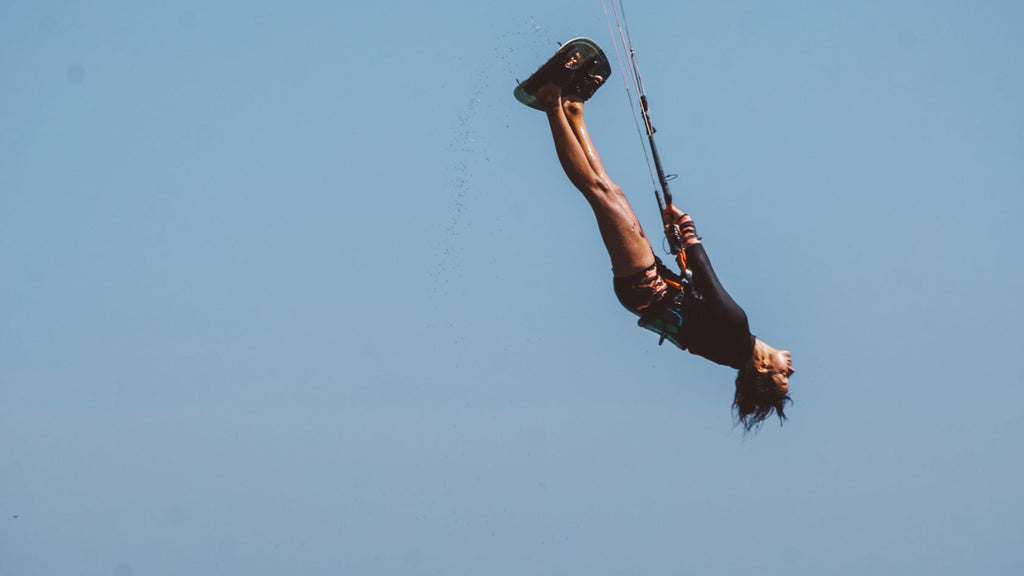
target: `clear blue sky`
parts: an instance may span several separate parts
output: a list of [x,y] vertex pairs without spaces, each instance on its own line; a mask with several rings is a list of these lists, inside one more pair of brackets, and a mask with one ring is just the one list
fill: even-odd
[[[0,575],[351,574],[939,574],[1024,574],[1024,381],[1022,374],[1024,161],[1024,4],[1017,2],[627,2],[661,148],[679,203],[693,214],[723,281],[747,311],[756,335],[794,353],[792,420],[745,439],[730,423],[732,371],[664,346],[618,306],[592,214],[558,167],[543,116],[514,102],[510,92],[567,38],[588,35],[612,50],[601,2],[249,2],[41,1],[0,5]],[[658,226],[652,190],[616,64],[616,74],[588,105],[588,123],[611,175],[626,190],[648,231]]]

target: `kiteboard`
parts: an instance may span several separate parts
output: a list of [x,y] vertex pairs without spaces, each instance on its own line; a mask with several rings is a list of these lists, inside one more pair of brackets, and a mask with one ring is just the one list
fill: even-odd
[[536,93],[545,85],[551,83],[560,86],[565,94],[577,96],[584,100],[589,99],[611,74],[611,68],[607,58],[599,46],[591,39],[581,37],[572,39],[563,44],[558,51],[533,74],[526,80],[518,84],[514,92],[515,99],[526,105],[539,110],[544,110],[543,106],[537,102]]

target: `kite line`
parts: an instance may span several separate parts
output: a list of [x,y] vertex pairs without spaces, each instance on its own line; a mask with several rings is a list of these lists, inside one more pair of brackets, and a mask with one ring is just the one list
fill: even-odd
[[[683,273],[687,271],[686,256],[683,246],[683,240],[677,227],[669,225],[666,214],[667,209],[673,205],[672,195],[668,182],[676,177],[673,173],[666,175],[662,166],[654,136],[656,130],[651,121],[648,100],[630,34],[622,0],[601,0],[612,39],[615,55],[621,71],[632,115],[637,128],[653,185],[656,177],[655,194],[662,217],[670,252],[674,255]],[[619,50],[620,43],[635,88],[640,112],[647,138],[645,143],[637,117],[636,109]],[[609,3],[614,21],[614,31],[608,8]],[[616,40],[616,29],[619,35]]]

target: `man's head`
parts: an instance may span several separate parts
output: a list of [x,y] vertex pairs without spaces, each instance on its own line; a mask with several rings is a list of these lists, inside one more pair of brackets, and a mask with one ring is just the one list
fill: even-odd
[[757,428],[771,413],[776,413],[782,423],[786,418],[784,411],[785,405],[792,401],[788,393],[789,378],[794,372],[789,351],[771,349],[768,353],[755,355],[753,359],[738,372],[735,384],[736,388],[733,406],[738,423],[743,425],[746,432]]

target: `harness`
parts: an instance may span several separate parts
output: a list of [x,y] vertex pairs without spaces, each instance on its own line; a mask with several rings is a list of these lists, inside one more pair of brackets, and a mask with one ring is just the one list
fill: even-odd
[[671,299],[667,299],[658,305],[645,310],[638,321],[638,325],[659,335],[659,346],[666,340],[683,350],[687,350],[688,344],[683,338],[684,332],[685,316],[684,312],[687,306],[699,297],[693,290],[690,270],[685,269],[683,276],[678,275],[656,258],[657,271],[662,278],[675,292]]

